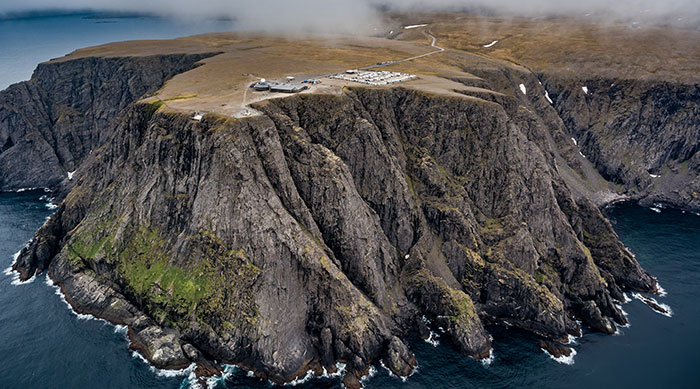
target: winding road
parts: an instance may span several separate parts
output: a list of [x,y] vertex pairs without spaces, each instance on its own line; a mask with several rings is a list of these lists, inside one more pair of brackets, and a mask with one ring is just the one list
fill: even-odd
[[428,29],[423,30],[423,34],[431,40],[431,47],[435,48],[436,50],[420,55],[398,60],[393,61],[389,61],[384,63],[372,65],[362,69],[370,69],[388,66],[417,59],[440,53],[445,51],[445,49],[437,45],[437,38],[430,33]]

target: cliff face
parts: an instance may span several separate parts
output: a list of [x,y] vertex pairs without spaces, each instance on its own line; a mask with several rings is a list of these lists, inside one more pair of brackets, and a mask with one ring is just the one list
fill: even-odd
[[111,121],[125,108],[146,94],[156,92],[170,77],[193,68],[196,62],[212,54],[200,55],[170,55],[122,58],[86,58],[61,62],[49,62],[38,66],[31,80],[13,85],[0,93],[0,190],[10,190],[29,187],[55,187],[66,179],[68,172],[75,171],[90,152],[103,143],[110,135],[107,131]]
[[666,202],[678,207],[696,210],[700,209],[700,92],[700,85],[647,80],[591,79],[574,80],[543,76],[544,83],[570,135],[576,139],[581,151],[606,179],[621,186],[626,193],[647,203],[657,201]]
[[261,116],[237,121],[208,114],[200,123],[143,102],[126,109],[108,130],[114,135],[79,166],[74,186],[50,221],[40,229],[29,248],[23,251],[15,266],[25,279],[46,268],[76,308],[129,326],[133,345],[158,367],[177,367],[209,358],[242,365],[281,383],[309,370],[335,370],[335,361],[345,361],[356,377],[366,373],[369,364],[381,358],[396,374],[407,375],[416,361],[401,340],[409,331],[424,331],[423,316],[443,328],[464,353],[480,359],[489,355],[490,341],[483,324],[502,320],[558,341],[581,331],[575,319],[608,334],[627,320],[614,303],[626,289],[654,291],[657,285],[622,246],[608,222],[588,198],[573,195],[559,172],[557,142],[536,107],[496,92],[482,91],[479,96],[448,97],[401,89],[356,89],[340,95],[304,95],[258,103]]
[[504,321],[557,342],[581,333],[581,323],[608,335],[627,320],[616,305],[625,290],[654,292],[658,287],[620,242],[598,206],[622,195],[698,209],[698,86],[657,82],[589,79],[584,81],[533,73],[522,67],[457,53],[444,54],[465,73],[452,79],[465,87],[441,96],[403,88],[346,88],[341,95],[308,94],[260,102],[253,107],[262,115],[239,120],[210,114],[197,122],[158,103],[136,102],[176,74],[193,68],[207,54],[117,58],[87,58],[41,65],[32,79],[0,93],[0,189],[45,186],[54,188],[61,205],[13,265],[23,280],[46,270],[76,310],[128,325],[132,346],[159,368],[180,368],[194,362],[215,372],[214,360],[238,364],[276,382],[286,382],[308,371],[335,371],[337,361],[348,363],[346,382],[351,387],[379,359],[397,375],[408,375],[417,362],[402,339],[412,332],[427,333],[426,320],[443,329],[465,355],[487,358],[492,348],[485,324]]

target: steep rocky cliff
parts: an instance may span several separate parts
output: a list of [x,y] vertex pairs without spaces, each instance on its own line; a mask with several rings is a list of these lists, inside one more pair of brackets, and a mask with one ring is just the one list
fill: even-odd
[[619,185],[626,193],[647,203],[658,201],[665,202],[684,209],[700,210],[700,84],[631,79],[609,79],[601,78],[565,79],[543,75],[544,83],[570,135],[576,139],[581,151],[607,180]]
[[31,187],[55,187],[67,178],[69,172],[75,171],[90,152],[105,141],[111,135],[106,132],[110,122],[126,107],[142,97],[159,89],[165,81],[177,74],[192,69],[198,61],[212,54],[196,54],[192,55],[162,55],[141,57],[115,58],[91,57],[67,61],[56,61],[40,64],[29,81],[14,84],[0,93],[0,190],[10,190]]
[[277,382],[289,381],[310,369],[334,371],[337,360],[348,364],[348,382],[354,382],[379,358],[396,374],[407,375],[417,363],[403,341],[410,332],[424,330],[424,317],[443,328],[462,352],[475,358],[487,358],[491,345],[484,324],[502,320],[557,341],[582,331],[576,320],[608,334],[627,321],[613,301],[622,299],[622,290],[655,291],[656,283],[623,247],[606,219],[587,197],[573,195],[560,171],[563,126],[555,131],[545,116],[534,102],[485,89],[462,97],[433,95],[413,90],[352,88],[339,95],[304,95],[262,102],[255,106],[263,115],[239,120],[208,114],[200,123],[156,104],[135,103],[107,126],[109,140],[86,157],[57,213],[44,225],[14,266],[25,279],[46,269],[76,309],[129,325],[133,345],[158,367],[174,368],[211,359],[241,365]]

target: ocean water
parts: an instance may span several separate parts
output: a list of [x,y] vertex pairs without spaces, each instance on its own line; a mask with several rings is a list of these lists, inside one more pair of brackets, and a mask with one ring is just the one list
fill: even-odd
[[143,16],[114,16],[89,13],[77,13],[66,15],[51,15],[0,20],[0,91],[11,84],[29,79],[37,63],[63,56],[77,49],[116,41],[157,39],[166,39],[203,33],[229,31],[235,28],[234,22],[223,20],[197,21],[178,21],[167,19]]
[[[535,336],[516,329],[497,326],[488,329],[494,338],[494,359],[488,366],[459,354],[437,331],[437,347],[415,338],[410,345],[420,362],[417,372],[405,381],[391,376],[380,366],[374,366],[375,374],[365,383],[368,388],[498,388],[506,387],[583,388],[610,386],[619,388],[661,387],[694,388],[700,385],[700,216],[671,209],[660,209],[660,213],[630,204],[619,204],[607,210],[621,239],[636,255],[642,265],[658,279],[669,295],[656,299],[674,309],[672,317],[661,316],[636,299],[623,306],[631,323],[630,328],[621,328],[619,335],[607,336],[588,331],[572,346],[577,351],[572,364],[559,363],[540,350]],[[0,273],[0,388],[184,388],[190,385],[189,370],[175,374],[156,371],[131,352],[123,328],[73,313],[43,274],[28,283],[18,284],[14,273],[7,271]],[[154,18],[93,19],[82,14],[7,21],[0,20],[0,87],[28,78],[37,62],[61,55],[83,46],[118,40],[165,38],[196,33],[230,29],[227,21],[193,26]],[[18,252],[53,211],[42,189],[17,193],[0,193],[0,269],[9,268]],[[248,377],[245,371],[230,366],[224,378],[210,380],[211,386],[221,388],[271,388],[267,381]],[[311,379],[296,386],[300,388],[340,388],[340,377]]]
[[[502,387],[587,388],[611,385],[618,388],[662,387],[693,388],[700,382],[700,305],[696,302],[700,293],[700,216],[671,209],[662,209],[660,213],[630,204],[620,204],[607,210],[623,242],[634,252],[644,267],[657,277],[668,294],[656,300],[672,307],[674,313],[670,318],[656,313],[636,299],[622,306],[629,316],[631,327],[620,329],[619,335],[608,336],[588,331],[572,345],[576,352],[572,365],[556,362],[538,348],[536,337],[518,329],[495,326],[488,329],[494,338],[494,359],[488,366],[460,354],[437,332],[437,347],[415,338],[410,344],[420,363],[414,375],[404,381],[391,375],[379,365],[374,367],[375,374],[366,383],[368,388],[498,388]],[[43,274],[26,283],[18,284],[16,274],[6,271],[0,275],[0,387],[44,388],[49,387],[182,388],[190,386],[189,371],[184,371],[174,376],[155,370],[129,350],[124,330],[102,321],[73,313]],[[43,189],[18,193],[0,193],[0,263],[4,269],[9,267],[17,253],[52,212]],[[271,388],[267,381],[248,377],[246,371],[230,366],[226,376],[211,380],[212,388]],[[311,379],[296,386],[300,388],[340,388],[340,377]]]

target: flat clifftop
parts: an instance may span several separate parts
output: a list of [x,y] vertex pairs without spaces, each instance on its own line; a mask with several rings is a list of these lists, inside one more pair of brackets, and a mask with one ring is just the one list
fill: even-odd
[[[383,62],[405,59],[436,51],[427,35],[420,41],[401,41],[367,37],[345,37],[341,36],[309,37],[301,36],[286,38],[240,33],[219,33],[200,35],[172,40],[156,41],[136,41],[116,43],[79,50],[53,62],[62,62],[89,56],[113,57],[140,56],[154,54],[219,52],[217,56],[204,60],[198,68],[173,78],[155,95],[170,108],[189,111],[213,112],[230,116],[240,116],[250,103],[271,97],[284,96],[279,94],[256,93],[249,89],[250,84],[264,78],[268,80],[284,80],[287,76],[295,77],[295,84],[307,79],[321,78],[324,84],[312,86],[310,92],[333,94],[341,93],[343,87],[354,83],[330,79],[326,76]],[[399,65],[378,69],[396,71],[410,70],[428,77],[421,80],[401,83],[441,93],[450,93],[457,85],[444,78],[432,77],[438,73],[465,76],[459,69],[427,57],[409,65]],[[440,62],[440,70],[434,66]]]

